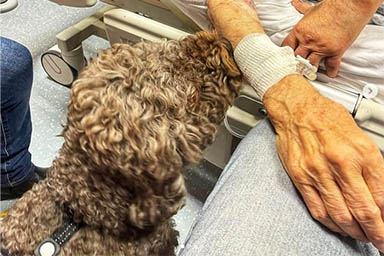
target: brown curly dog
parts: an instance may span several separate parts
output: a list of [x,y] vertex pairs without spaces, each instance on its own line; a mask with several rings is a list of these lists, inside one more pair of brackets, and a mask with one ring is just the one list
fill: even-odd
[[80,256],[85,255],[175,255],[178,232],[174,230],[174,223],[171,218],[183,205],[186,192],[182,172],[185,165],[200,162],[205,148],[213,142],[217,127],[222,121],[226,111],[237,95],[240,85],[241,75],[233,59],[229,43],[214,32],[201,32],[182,39],[158,43],[142,42],[135,45],[117,44],[104,51],[84,69],[73,85],[68,110],[67,124],[63,131],[64,143],[59,155],[48,172],[46,179],[37,184],[18,201],[1,221],[1,232],[2,248],[17,255],[31,255],[37,246],[61,225],[68,209],[73,214],[73,221],[85,223],[62,247],[58,255]]

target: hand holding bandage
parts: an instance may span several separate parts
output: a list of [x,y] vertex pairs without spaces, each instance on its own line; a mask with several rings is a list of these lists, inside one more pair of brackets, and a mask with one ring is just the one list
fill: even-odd
[[289,46],[294,49],[295,55],[299,55],[308,60],[314,65],[318,67],[323,59],[328,76],[333,77],[337,77],[343,54],[356,39],[367,23],[379,6],[382,0],[359,1],[341,0],[330,0],[322,1],[314,6],[306,2],[298,0],[291,0],[295,8],[305,16],[295,25],[295,26],[283,42],[282,45]]
[[[299,72],[295,63],[303,61],[294,57],[292,51],[273,45],[264,34],[252,2],[243,0],[208,0],[208,10],[213,23],[218,32],[229,40],[235,49],[236,60],[244,75],[262,98],[277,134],[277,151],[288,174],[300,192],[312,216],[333,231],[364,241],[371,241],[379,250],[384,250],[384,160],[377,146],[357,125],[344,107],[324,97],[305,79],[300,75],[288,75]],[[247,52],[247,46],[255,48]]]

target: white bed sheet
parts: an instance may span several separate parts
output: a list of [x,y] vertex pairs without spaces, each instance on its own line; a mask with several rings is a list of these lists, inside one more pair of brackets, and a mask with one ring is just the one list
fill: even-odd
[[[339,76],[333,79],[323,75],[319,76],[318,81],[326,83],[332,83],[346,89],[353,90],[360,93],[367,84],[375,85],[378,89],[378,94],[373,100],[384,105],[384,26],[371,25],[369,24],[364,29],[356,40],[346,52],[343,57]],[[260,20],[263,26],[265,31],[275,44],[280,45],[295,25],[303,16],[291,4],[291,0],[254,0]],[[211,29],[211,24],[207,16],[207,9],[206,0],[172,0],[177,7],[199,25],[202,29],[207,30]],[[320,69],[324,69],[322,63]]]

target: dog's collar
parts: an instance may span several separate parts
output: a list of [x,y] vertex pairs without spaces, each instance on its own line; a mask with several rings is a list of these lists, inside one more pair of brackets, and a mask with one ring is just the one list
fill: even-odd
[[73,222],[72,218],[69,218],[64,221],[63,225],[54,231],[52,235],[47,238],[42,242],[38,245],[34,252],[34,256],[56,256],[59,252],[61,248],[61,246],[67,242],[77,231],[81,228],[82,224]]
[[[56,256],[59,252],[61,248],[81,227],[83,223],[77,223],[73,221],[72,217],[68,217],[70,218],[65,218],[63,224],[58,228],[47,238],[38,245],[34,252],[34,256]],[[6,256],[17,256],[16,254],[12,254],[1,248],[1,255]]]

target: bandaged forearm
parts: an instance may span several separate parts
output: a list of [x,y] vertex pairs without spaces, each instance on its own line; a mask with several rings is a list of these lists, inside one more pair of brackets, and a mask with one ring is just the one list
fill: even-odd
[[301,65],[298,72],[298,64],[305,64],[300,62],[294,55],[293,50],[289,47],[279,47],[272,42],[266,34],[251,34],[242,39],[234,51],[234,57],[238,66],[249,83],[255,90],[260,99],[262,100],[264,95],[267,90],[286,76],[292,74],[297,74],[304,70],[305,65]]

